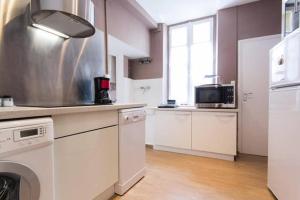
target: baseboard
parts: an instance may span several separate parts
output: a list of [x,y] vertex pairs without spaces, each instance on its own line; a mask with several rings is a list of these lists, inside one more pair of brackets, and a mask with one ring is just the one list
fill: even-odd
[[144,167],[143,169],[142,169],[136,173],[133,177],[124,183],[121,183],[119,182],[115,184],[115,193],[120,194],[118,195],[123,195],[125,193],[132,187],[140,180],[145,176],[146,170]]
[[110,199],[115,195],[114,186],[113,184],[112,186],[111,186],[98,196],[92,200],[106,200]]
[[230,155],[214,153],[201,151],[197,151],[193,150],[185,149],[176,148],[163,146],[158,145],[154,145],[154,150],[166,151],[171,152],[185,154],[197,156],[212,158],[220,159],[222,160],[235,161],[235,155]]
[[154,145],[150,144],[146,144],[146,148],[153,149],[154,149]]
[[268,189],[268,190],[273,197],[274,199],[278,200],[278,199],[270,188],[269,186]]

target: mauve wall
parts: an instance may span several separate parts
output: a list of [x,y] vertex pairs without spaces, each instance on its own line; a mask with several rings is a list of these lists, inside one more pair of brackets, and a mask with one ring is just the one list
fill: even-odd
[[164,37],[164,32],[165,28],[160,31],[151,31],[150,36],[150,55],[153,61],[149,64],[140,64],[139,65],[138,60],[130,60],[129,65],[129,77],[133,79],[150,79],[161,78],[163,74],[163,49],[164,41],[163,43]]
[[237,30],[237,7],[232,7],[234,8],[225,9],[218,12],[217,18],[218,34],[217,39],[218,37],[217,47],[218,51],[217,52],[217,59],[218,73],[222,78],[225,82],[229,82],[231,80],[235,80],[237,67]]
[[[107,19],[108,33],[113,36],[133,47],[146,53],[149,54],[150,50],[150,38],[149,27],[144,23],[142,19],[139,19],[138,15],[127,9],[129,8],[124,7],[124,2],[120,2],[123,0],[107,0]],[[94,0],[95,8],[95,26],[99,29],[104,31],[105,27],[104,12],[104,0]]]
[[149,54],[150,44],[150,36],[149,29],[146,24],[133,13],[123,6],[121,2],[119,2],[123,0],[108,0],[107,3],[108,32],[113,36],[134,47],[148,54]]
[[263,36],[277,34],[281,34],[281,4],[282,6],[281,0],[261,0],[260,2],[243,5],[238,7],[237,11],[238,19],[238,40]]
[[218,59],[217,63],[219,75],[221,75],[223,80],[226,82],[233,80],[237,80],[237,60],[238,40],[264,36],[277,34],[281,34],[281,0],[262,0],[257,2],[251,3],[236,7],[220,10],[219,10],[217,15],[218,19],[217,25],[218,27]]
[[95,8],[95,26],[99,29],[103,31],[105,30],[105,19],[104,8],[105,10],[104,4],[104,0],[93,0]]

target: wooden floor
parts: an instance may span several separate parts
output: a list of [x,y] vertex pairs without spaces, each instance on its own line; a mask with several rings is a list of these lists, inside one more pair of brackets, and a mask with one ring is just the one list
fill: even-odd
[[114,197],[113,200],[272,200],[274,199],[268,190],[266,185],[267,179],[267,162],[266,158],[243,155],[238,158],[236,162],[225,161],[200,157],[157,151],[151,149],[147,149],[147,175],[127,193],[121,197]]

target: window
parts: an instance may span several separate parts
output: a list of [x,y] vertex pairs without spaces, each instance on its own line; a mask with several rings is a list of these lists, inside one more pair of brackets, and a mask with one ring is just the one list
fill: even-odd
[[212,80],[204,77],[207,75],[212,75],[216,74],[215,63],[215,42],[214,17],[209,17],[209,18],[193,21],[178,25],[169,26],[169,95],[169,99],[175,99],[178,104],[187,104],[194,105],[194,87],[203,84],[212,83]]

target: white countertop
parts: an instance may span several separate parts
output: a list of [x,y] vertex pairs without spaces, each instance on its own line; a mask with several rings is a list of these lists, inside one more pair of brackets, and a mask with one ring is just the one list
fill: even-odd
[[212,109],[202,108],[198,108],[190,106],[191,107],[185,107],[169,108],[164,108],[150,107],[147,109],[151,108],[150,109],[161,111],[178,111],[195,112],[223,112],[234,113],[238,113],[239,111],[239,109],[216,109],[210,108]]
[[132,103],[128,104],[124,104],[104,105],[82,106],[68,107],[55,107],[51,108],[33,107],[0,107],[0,120],[12,119],[21,118],[37,117],[42,116],[47,116],[58,115],[74,113],[92,112],[101,111],[105,111],[116,110],[134,108],[142,107],[146,106],[146,104],[138,103]]

